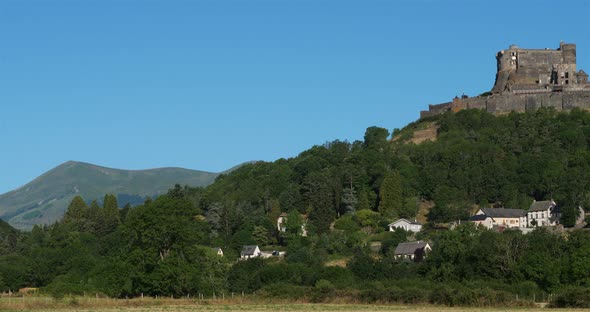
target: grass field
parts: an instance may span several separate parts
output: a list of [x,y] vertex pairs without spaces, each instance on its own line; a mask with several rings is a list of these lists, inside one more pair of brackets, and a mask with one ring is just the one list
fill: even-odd
[[388,305],[346,304],[316,304],[287,302],[283,303],[258,301],[254,302],[247,300],[240,302],[239,300],[225,301],[182,299],[156,299],[152,298],[138,299],[111,299],[80,297],[57,300],[47,297],[27,297],[7,298],[0,298],[0,311],[32,311],[36,312],[45,311],[57,312],[64,311],[85,311],[94,312],[109,311],[136,312],[141,311],[172,312],[181,311],[185,312],[214,311],[223,311],[227,312],[238,311],[264,312],[269,311],[347,311],[351,312],[384,311],[453,312],[505,311],[509,312],[540,311],[579,311],[590,312],[590,309],[578,309],[574,310],[518,307],[497,307],[493,308],[481,307],[452,307],[421,305]]

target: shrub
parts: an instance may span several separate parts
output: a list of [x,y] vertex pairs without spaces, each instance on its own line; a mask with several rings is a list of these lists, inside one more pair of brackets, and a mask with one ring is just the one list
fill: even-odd
[[310,292],[312,292],[310,287],[297,286],[295,285],[284,283],[275,283],[264,287],[257,291],[257,294],[263,297],[270,298],[276,298],[294,300],[300,300],[306,298]]
[[310,298],[312,302],[322,302],[326,300],[331,297],[333,293],[335,288],[333,284],[329,281],[324,279],[321,279],[316,282],[315,287],[315,291],[313,291]]
[[570,287],[561,291],[550,303],[550,307],[557,308],[590,308],[590,288],[582,287]]

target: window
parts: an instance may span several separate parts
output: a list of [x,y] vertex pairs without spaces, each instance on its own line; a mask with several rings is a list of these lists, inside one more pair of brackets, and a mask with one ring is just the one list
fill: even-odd
[[565,78],[569,78],[569,72],[566,72],[565,74]]

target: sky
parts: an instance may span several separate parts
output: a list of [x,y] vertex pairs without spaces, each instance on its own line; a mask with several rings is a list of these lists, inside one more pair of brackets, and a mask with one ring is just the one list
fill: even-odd
[[335,140],[362,140],[366,127],[400,128],[417,119],[429,104],[448,102],[458,94],[477,95],[491,89],[495,79],[496,53],[514,43],[523,48],[558,48],[560,41],[577,44],[577,67],[590,73],[590,1],[531,1],[339,0],[198,0],[190,1],[72,0],[0,0],[0,194],[15,189],[65,161],[76,160],[119,169],[144,169],[170,166],[217,172],[247,161],[295,157],[307,148]]

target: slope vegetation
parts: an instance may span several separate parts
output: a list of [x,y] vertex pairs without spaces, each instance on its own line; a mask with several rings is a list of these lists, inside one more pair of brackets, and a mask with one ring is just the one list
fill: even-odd
[[[0,217],[19,229],[29,229],[35,224],[49,224],[61,218],[67,206],[74,196],[81,195],[85,200],[101,199],[105,193],[110,193],[129,200],[135,198],[141,199],[164,193],[175,184],[195,186],[205,186],[213,182],[218,174],[210,172],[198,171],[179,168],[163,168],[144,170],[124,170],[108,168],[80,162],[69,161],[49,171],[27,184],[13,191],[0,195]],[[119,205],[126,205],[123,200]]]

